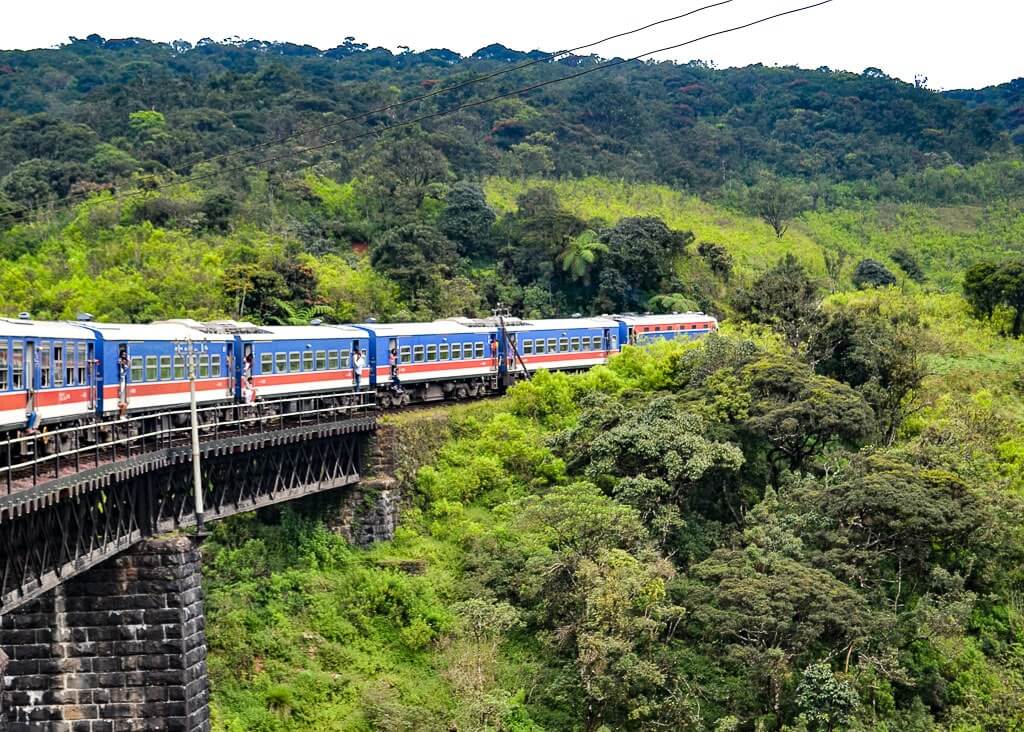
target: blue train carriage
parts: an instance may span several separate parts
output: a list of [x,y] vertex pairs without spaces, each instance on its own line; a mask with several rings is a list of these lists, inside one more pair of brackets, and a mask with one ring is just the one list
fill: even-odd
[[623,345],[641,345],[658,340],[671,340],[677,338],[685,338],[692,339],[704,336],[718,329],[718,322],[714,317],[701,312],[688,312],[665,315],[625,315],[612,317],[619,323],[620,339]]
[[[498,324],[480,320],[458,319],[421,323],[381,324],[376,323],[358,324],[372,340],[371,367],[380,405],[385,407],[410,403],[479,397],[499,390],[498,378],[501,359],[497,351],[498,341]],[[393,350],[396,363],[391,364]]]
[[[359,373],[361,390],[372,388],[370,362],[371,336],[364,330],[353,326],[337,325],[305,326],[249,326],[247,332],[235,333],[238,373],[236,398],[243,403],[260,399],[279,398],[295,395],[353,391],[356,384],[356,375],[353,365],[355,350],[363,354],[364,366]],[[339,400],[340,405],[350,400]]]
[[99,353],[97,414],[102,417],[108,417],[145,414],[160,411],[175,411],[187,409],[190,403],[190,385],[187,361],[187,350],[189,341],[197,355],[196,393],[198,405],[234,402],[234,355],[232,337],[223,334],[206,332],[185,322],[166,321],[147,325],[98,323],[90,322],[85,326],[95,334]]
[[517,321],[508,325],[509,353],[508,361],[510,372],[514,375],[525,370],[531,373],[540,370],[558,370],[581,371],[606,362],[613,355],[619,351],[620,338],[619,323],[609,318],[597,317],[593,318],[581,318]]
[[8,437],[19,431],[76,424],[93,417],[97,403],[95,335],[89,330],[72,323],[35,321],[26,318],[14,319],[0,319],[0,435]]

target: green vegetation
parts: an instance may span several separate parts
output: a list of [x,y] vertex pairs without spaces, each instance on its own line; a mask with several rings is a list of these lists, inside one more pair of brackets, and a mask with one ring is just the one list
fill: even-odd
[[[1023,345],[1024,161],[1021,157],[1020,84],[940,95],[868,69],[862,74],[759,67],[719,70],[704,64],[640,63],[386,134],[383,126],[600,63],[596,56],[540,64],[393,113],[340,120],[537,56],[494,45],[467,58],[442,50],[397,55],[350,40],[330,51],[261,41],[167,45],[90,36],[54,50],[0,52],[0,313],[132,321],[184,316],[280,323],[427,318],[485,313],[499,301],[528,317],[631,310],[706,310],[723,319],[722,332],[701,342],[627,349],[608,365],[578,376],[539,374],[498,402],[393,417],[402,456],[397,476],[409,499],[394,540],[359,551],[326,529],[324,505],[301,505],[220,523],[205,548],[211,672],[217,730],[683,730],[723,732],[850,730],[1021,730],[1024,726],[1024,353]],[[285,136],[284,145],[246,149]]]
[[[788,730],[1017,729],[1024,720],[1024,676],[1021,553],[1024,549],[1024,391],[1005,372],[1024,374],[1024,347],[972,322],[967,305],[955,295],[907,296],[890,289],[834,295],[821,308],[819,324],[795,352],[812,353],[826,342],[850,344],[816,367],[847,382],[819,375],[778,338],[733,327],[702,342],[629,349],[607,366],[579,376],[540,374],[501,401],[457,410],[449,418],[450,439],[416,477],[414,497],[394,541],[363,551],[352,550],[314,518],[289,509],[271,525],[249,518],[223,523],[207,546],[209,627],[218,729],[568,730],[573,729]],[[897,430],[887,437],[882,401],[898,375],[905,379]],[[874,355],[864,349],[882,333],[897,345]],[[419,416],[402,415],[397,429],[416,433]],[[998,366],[983,361],[996,344],[1003,360]]]

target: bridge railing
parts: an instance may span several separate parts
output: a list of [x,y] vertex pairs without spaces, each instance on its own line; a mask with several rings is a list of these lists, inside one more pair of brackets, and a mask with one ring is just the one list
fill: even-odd
[[[151,452],[189,445],[191,437],[191,414],[189,409],[158,412],[111,420],[96,420],[74,426],[15,437],[0,443],[0,486],[4,486],[8,495],[61,477]],[[261,400],[251,404],[224,404],[198,407],[197,413],[201,441],[270,431],[288,427],[336,421],[369,413],[376,409],[375,392],[368,390],[335,392]]]

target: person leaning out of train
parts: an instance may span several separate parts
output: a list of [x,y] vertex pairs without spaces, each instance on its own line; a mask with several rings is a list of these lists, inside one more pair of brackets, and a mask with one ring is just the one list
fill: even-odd
[[358,346],[354,348],[352,359],[353,379],[354,386],[356,390],[360,389],[361,383],[362,371],[365,366],[365,359],[362,352]]
[[392,390],[397,393],[401,393],[403,390],[399,377],[398,353],[396,348],[392,347],[389,351],[389,366]]

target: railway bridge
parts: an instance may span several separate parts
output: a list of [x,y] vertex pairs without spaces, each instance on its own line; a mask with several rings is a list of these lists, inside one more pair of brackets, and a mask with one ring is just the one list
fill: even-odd
[[[185,411],[158,419],[139,417],[22,437],[0,445],[0,589],[0,731],[45,730],[61,731],[172,730],[191,732],[210,729],[200,568],[194,539],[181,530],[197,524],[190,422]],[[323,395],[292,401],[200,410],[199,465],[203,488],[203,522],[359,483],[368,440],[377,427],[372,393],[356,395]]]

